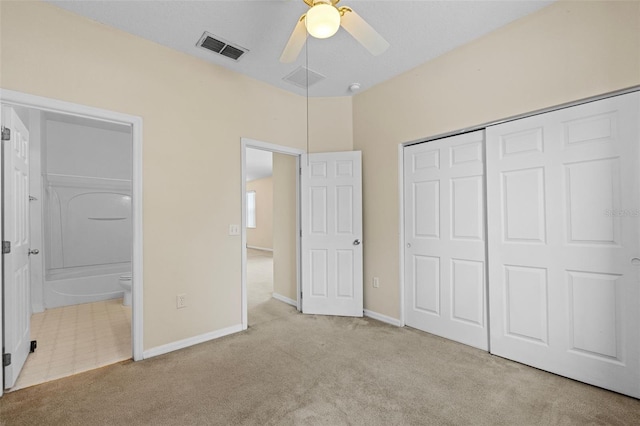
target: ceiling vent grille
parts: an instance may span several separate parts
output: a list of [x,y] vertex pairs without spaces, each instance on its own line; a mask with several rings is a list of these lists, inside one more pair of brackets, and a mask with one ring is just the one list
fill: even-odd
[[234,60],[237,61],[249,50],[237,45],[234,45],[219,37],[205,31],[197,44],[197,46],[214,52]]
[[307,88],[325,79],[326,77],[303,66],[300,66],[291,73],[284,77],[283,80],[302,88]]

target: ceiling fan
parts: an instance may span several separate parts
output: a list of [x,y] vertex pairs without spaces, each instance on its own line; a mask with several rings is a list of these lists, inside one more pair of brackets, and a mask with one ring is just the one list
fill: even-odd
[[362,18],[348,6],[339,7],[335,6],[341,0],[302,0],[311,8],[300,17],[280,57],[280,62],[287,63],[295,61],[306,41],[307,32],[315,38],[328,38],[334,35],[341,26],[368,50],[374,56],[380,55],[389,47],[389,43]]

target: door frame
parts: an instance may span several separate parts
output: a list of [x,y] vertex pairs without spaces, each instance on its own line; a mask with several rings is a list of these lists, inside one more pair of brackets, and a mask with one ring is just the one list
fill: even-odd
[[[247,149],[255,149],[293,156],[296,158],[296,170],[300,170],[302,157],[307,151],[243,137],[241,137],[241,228],[240,226],[242,259],[241,264],[241,302],[242,330],[246,330],[248,326],[247,280],[247,259],[246,194],[246,153]],[[300,173],[299,171],[296,175],[296,266],[296,307],[298,311],[302,311],[301,300],[301,213]]]
[[[142,150],[143,136],[143,121],[141,117],[40,96],[0,88],[0,103],[10,106],[24,107],[102,121],[113,122],[119,124],[130,125],[132,129],[132,160],[133,164],[132,185],[133,244],[132,261],[132,355],[135,362],[143,359],[143,204],[142,200],[143,192],[142,176],[143,168]],[[4,338],[4,326],[2,314],[0,316],[0,340]],[[0,368],[0,381],[4,382],[4,370]],[[0,305],[0,315],[2,312],[2,308],[4,301]],[[0,397],[3,391],[0,386]],[[3,265],[3,260],[0,260],[0,265]]]
[[[404,302],[405,290],[405,285],[404,266],[405,262],[404,249],[405,243],[404,239],[405,225],[404,216],[405,212],[404,185],[404,148],[413,145],[432,141],[475,131],[487,129],[487,127],[541,114],[600,100],[633,92],[640,91],[640,85],[636,85],[618,90],[597,95],[520,114],[453,131],[398,144],[398,170],[399,234],[399,294],[400,298],[399,303],[399,324],[401,327],[405,326],[405,306]],[[486,268],[485,273],[487,293],[487,303],[489,294],[488,268]],[[486,195],[486,178],[485,176],[484,190]],[[490,254],[487,247],[486,257],[489,258]],[[488,318],[490,314],[488,304],[487,307],[487,312]],[[489,320],[486,327],[489,334]],[[485,228],[487,225],[487,219],[485,214]],[[488,228],[485,229],[488,234]]]

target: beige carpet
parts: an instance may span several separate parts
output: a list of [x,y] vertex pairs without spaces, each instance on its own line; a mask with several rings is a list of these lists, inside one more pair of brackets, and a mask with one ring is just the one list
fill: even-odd
[[408,328],[397,328],[369,319],[301,315],[292,307],[271,298],[255,304],[250,314],[251,325],[248,331],[140,362],[125,362],[8,394],[0,400],[0,423],[4,425],[309,425],[406,425],[433,424],[460,425],[576,425],[596,424],[609,425],[640,425],[640,401],[570,380],[499,358],[469,347]]
[[272,252],[259,250],[249,249],[247,251],[247,298],[249,315],[257,306],[270,300],[273,292],[273,259]]

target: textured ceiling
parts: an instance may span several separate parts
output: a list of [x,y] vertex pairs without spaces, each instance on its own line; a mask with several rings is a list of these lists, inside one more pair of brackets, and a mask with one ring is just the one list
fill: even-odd
[[[284,81],[283,78],[302,65],[325,76],[324,80],[309,88],[308,96],[347,96],[352,94],[347,88],[353,83],[359,83],[362,91],[397,75],[552,3],[552,1],[528,0],[492,1],[476,0],[414,1],[406,0],[386,1],[342,0],[339,5],[350,6],[369,23],[390,43],[391,47],[379,57],[373,57],[342,28],[330,39],[320,40],[309,37],[306,46],[295,63],[281,65],[279,57],[297,20],[308,8],[302,0],[166,1],[106,1],[102,0],[62,1],[49,0],[55,5],[100,22],[301,95],[307,95],[306,90]],[[250,50],[238,62],[197,47],[196,43],[205,31]]]

